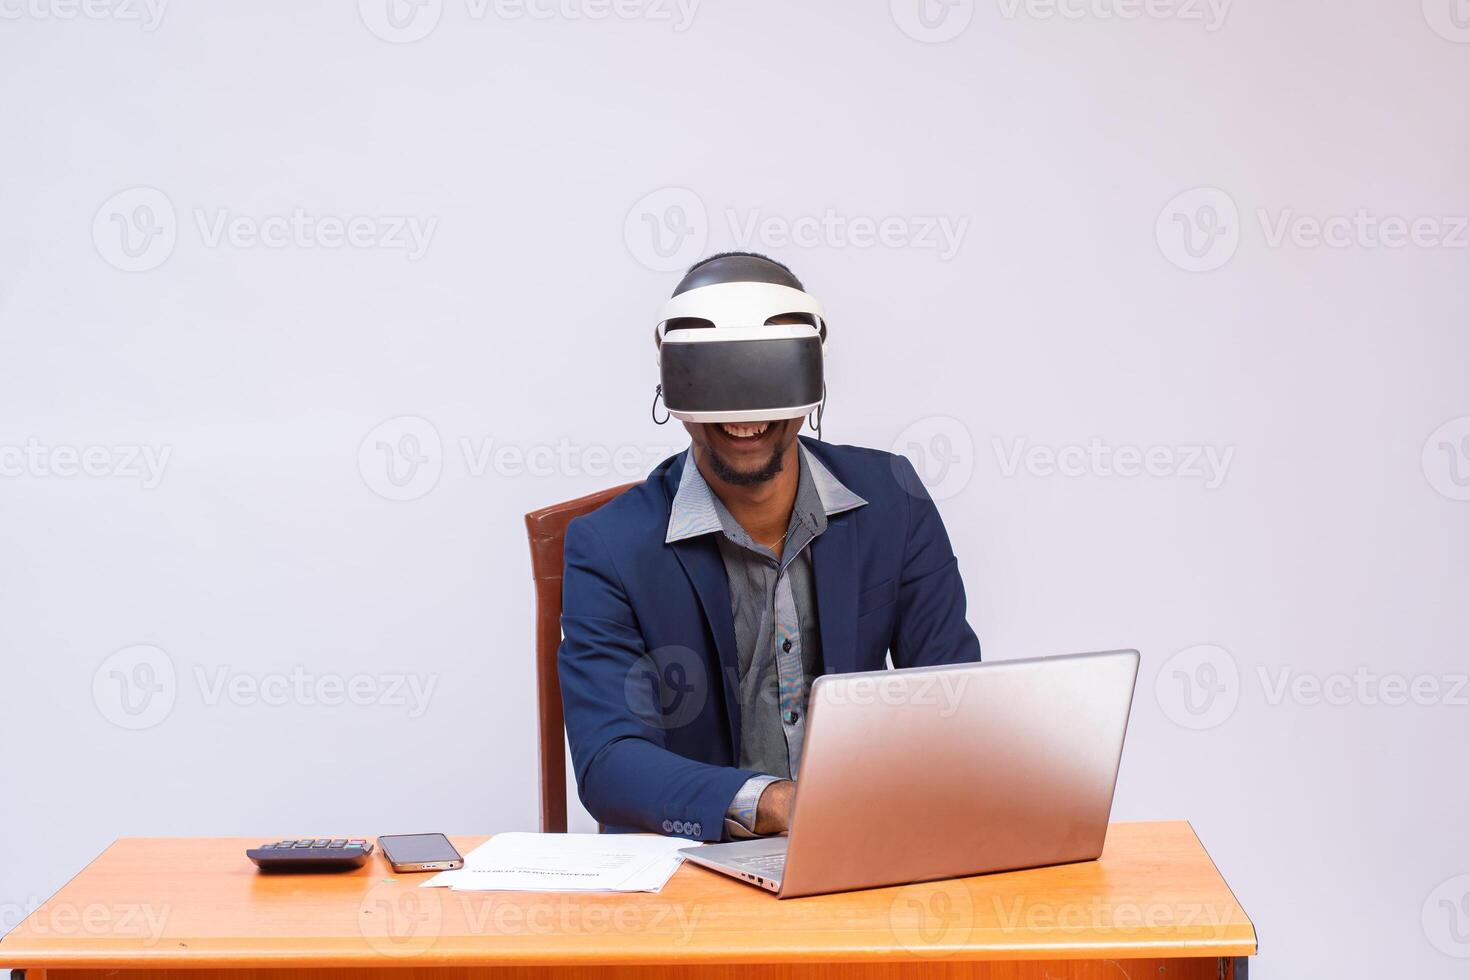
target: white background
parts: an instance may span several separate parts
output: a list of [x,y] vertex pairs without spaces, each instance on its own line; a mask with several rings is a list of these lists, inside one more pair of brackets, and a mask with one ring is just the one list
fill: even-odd
[[[909,452],[935,487],[971,594],[971,620],[990,659],[1133,645],[1144,659],[1115,818],[1191,820],[1259,930],[1258,976],[1463,976],[1470,944],[1470,785],[1465,778],[1470,448],[1467,318],[1470,10],[1444,3],[1245,0],[1215,12],[1201,2],[938,3],[721,1],[688,6],[630,0],[608,17],[575,5],[402,4],[251,3],[73,8],[64,0],[0,0],[0,721],[6,786],[0,852],[1,929],[118,836],[475,833],[536,828],[531,594],[523,512],[628,479],[605,456],[621,448],[640,476],[682,433],[650,423],[653,323],[680,265],[712,250],[746,246],[783,258],[828,305],[832,329],[828,439]],[[271,686],[298,670],[331,693],[361,674],[360,705]],[[313,228],[267,246],[248,234],[298,212]],[[1160,446],[1153,473],[1120,473],[1112,453]],[[412,255],[394,228],[406,218],[431,232]],[[1313,240],[1310,224],[1337,217],[1345,238]],[[334,240],[350,218],[364,218],[357,246]]]

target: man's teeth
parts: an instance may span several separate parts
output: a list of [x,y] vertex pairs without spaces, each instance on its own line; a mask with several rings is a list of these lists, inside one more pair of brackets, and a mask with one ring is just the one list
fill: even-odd
[[721,427],[727,434],[737,438],[748,438],[760,435],[768,428],[769,422],[743,424],[739,423],[721,423]]

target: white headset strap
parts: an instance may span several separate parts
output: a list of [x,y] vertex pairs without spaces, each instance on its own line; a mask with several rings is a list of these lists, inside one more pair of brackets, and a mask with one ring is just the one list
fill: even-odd
[[806,313],[815,316],[821,324],[826,324],[822,306],[814,297],[800,290],[784,285],[760,282],[735,282],[702,286],[672,297],[665,306],[660,320],[659,329],[661,338],[668,320],[682,318],[696,318],[710,320],[717,327],[746,327],[764,325],[770,317],[788,313]]

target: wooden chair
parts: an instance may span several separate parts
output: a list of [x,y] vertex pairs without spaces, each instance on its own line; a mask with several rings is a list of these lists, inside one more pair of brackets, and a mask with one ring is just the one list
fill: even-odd
[[567,526],[572,519],[593,511],[636,484],[630,483],[534,511],[525,515],[536,595],[536,674],[539,729],[539,764],[541,807],[541,831],[546,832],[567,832],[567,815],[564,716],[557,667],[557,656],[561,638],[562,584],[564,564],[563,547]]

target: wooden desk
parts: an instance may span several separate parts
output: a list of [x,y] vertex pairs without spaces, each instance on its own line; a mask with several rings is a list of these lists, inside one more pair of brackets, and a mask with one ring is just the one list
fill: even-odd
[[[500,980],[555,978],[794,980],[798,978],[1131,978],[1201,980],[1243,976],[1244,958],[1257,950],[1254,929],[1187,822],[1113,824],[1102,859],[1095,862],[787,901],[691,864],[684,865],[660,894],[598,895],[454,892],[416,887],[423,876],[394,876],[378,853],[367,867],[346,874],[260,875],[242,853],[260,839],[121,839],[0,941],[0,967],[25,968],[28,980]],[[485,838],[458,837],[455,843],[466,852]]]

